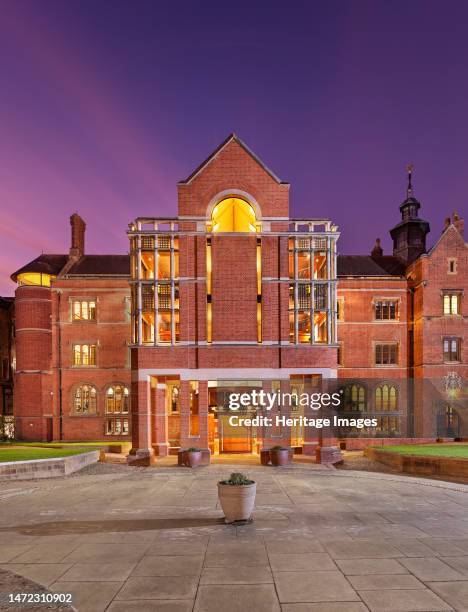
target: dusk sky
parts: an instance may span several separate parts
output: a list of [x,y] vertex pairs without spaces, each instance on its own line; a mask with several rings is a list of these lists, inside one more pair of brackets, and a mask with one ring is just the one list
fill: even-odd
[[222,2],[169,2],[133,0],[0,0],[0,295],[12,295],[15,288],[8,275],[42,252],[61,253],[69,251],[69,215],[77,210],[87,223],[87,253],[125,253],[128,249],[126,231],[129,221],[139,215],[166,216],[176,214],[176,182],[186,177],[231,132],[236,132],[278,176],[291,183],[291,216],[331,217],[340,227],[339,252],[351,254],[369,253],[377,236],[382,237],[385,254],[391,254],[388,230],[400,220],[398,207],[405,195],[405,164],[415,163],[414,192],[422,204],[420,215],[431,223],[430,245],[439,237],[445,217],[455,210],[466,217],[468,196],[468,2],[388,1]]

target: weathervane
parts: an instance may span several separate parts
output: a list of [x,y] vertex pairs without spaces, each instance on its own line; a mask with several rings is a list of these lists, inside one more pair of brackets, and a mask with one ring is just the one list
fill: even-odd
[[413,196],[412,180],[412,174],[414,169],[414,165],[411,163],[407,164],[406,168],[408,175],[408,177],[407,198],[409,198]]

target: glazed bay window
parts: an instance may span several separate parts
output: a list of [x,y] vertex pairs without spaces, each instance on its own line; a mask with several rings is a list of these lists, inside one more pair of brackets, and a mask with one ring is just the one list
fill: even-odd
[[96,300],[72,300],[72,321],[96,321]]
[[398,300],[377,300],[374,302],[375,316],[375,320],[398,320]]
[[[313,234],[313,222],[305,222],[305,230],[299,222],[294,222],[294,229],[299,233],[295,236],[290,236],[288,241],[289,257],[289,339],[291,343],[308,344],[325,344],[334,342],[336,338],[336,325],[335,242],[335,236],[318,236]],[[299,232],[306,231],[306,235],[301,236]]]
[[78,366],[96,366],[96,344],[73,344],[73,365]]
[[380,343],[375,345],[375,365],[396,365],[398,362],[398,345],[395,343]]
[[461,314],[461,293],[457,292],[443,291],[443,315],[457,315]]
[[[175,344],[179,339],[179,239],[173,232],[178,224],[174,221],[162,221],[152,220],[147,222],[139,221],[132,227],[136,235],[131,235],[132,289],[132,335],[134,343],[157,345]],[[162,230],[170,232],[166,234],[159,234]]]
[[457,362],[461,361],[461,338],[447,337],[443,339],[443,362]]

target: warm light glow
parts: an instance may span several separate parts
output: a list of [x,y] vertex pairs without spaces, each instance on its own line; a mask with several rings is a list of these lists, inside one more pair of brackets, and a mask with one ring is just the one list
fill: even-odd
[[221,201],[214,207],[212,215],[212,232],[256,232],[257,230],[255,211],[250,204],[239,198],[232,197]]
[[50,287],[51,283],[51,280],[57,278],[53,275],[50,275],[41,273],[31,272],[23,273],[17,276],[17,281],[19,285],[24,285],[45,286]]

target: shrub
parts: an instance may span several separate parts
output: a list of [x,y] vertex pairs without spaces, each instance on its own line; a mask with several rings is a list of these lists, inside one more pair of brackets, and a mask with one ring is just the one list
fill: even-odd
[[191,447],[187,449],[187,452],[201,452],[201,449],[195,447]]
[[244,474],[240,473],[231,473],[230,479],[220,481],[220,484],[230,485],[234,486],[245,485],[249,485],[254,484],[254,481],[247,478]]
[[289,450],[289,448],[279,445],[277,445],[273,447],[269,450],[277,451],[284,450],[284,451]]

